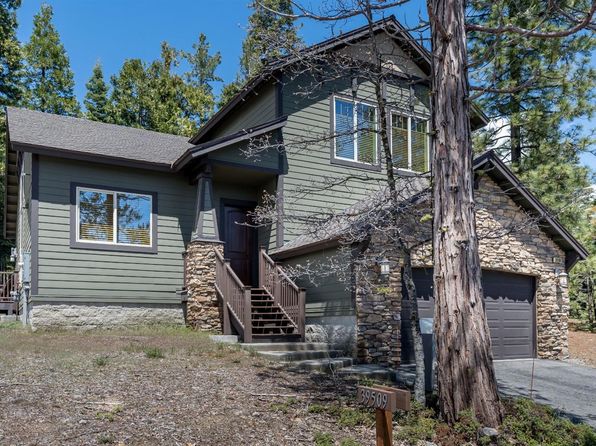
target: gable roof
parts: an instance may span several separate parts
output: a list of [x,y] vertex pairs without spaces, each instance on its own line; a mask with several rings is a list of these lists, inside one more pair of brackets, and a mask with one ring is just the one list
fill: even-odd
[[172,164],[192,146],[185,137],[112,124],[12,107],[6,107],[6,117],[11,143],[14,149],[39,153],[55,154],[59,152],[62,156],[78,159],[101,161],[164,170],[170,170]]
[[[484,171],[524,210],[537,219],[540,229],[546,232],[552,239],[566,254],[566,268],[570,270],[579,259],[584,260],[588,257],[588,253],[578,240],[573,237],[565,228],[535,196],[529,191],[517,177],[499,158],[493,150],[489,150],[473,160],[474,171]],[[298,237],[272,252],[277,259],[282,259],[339,245],[341,237],[345,233],[347,221],[343,219],[340,223],[331,220],[328,227],[321,230],[322,237],[318,238],[312,234],[306,234]],[[410,188],[412,192],[401,197],[405,200],[412,200],[425,192],[422,188],[422,183]],[[349,215],[349,209],[344,214]],[[354,207],[359,207],[358,202]],[[421,181],[425,178],[421,177]]]
[[[262,72],[250,79],[235,96],[209,119],[189,141],[194,144],[198,144],[204,140],[206,136],[216,125],[239,105],[247,101],[249,94],[278,73],[289,66],[302,60],[306,57],[339,49],[367,38],[370,34],[370,27],[366,25],[302,49],[298,54],[279,58],[269,61]],[[383,18],[373,23],[373,32],[379,32],[389,29],[390,35],[405,53],[410,55],[415,63],[419,65],[428,76],[431,72],[431,55],[399,22],[393,14],[387,18]],[[475,128],[480,128],[488,123],[488,118],[478,106],[472,103],[472,120]]]
[[173,168],[177,170],[181,169],[193,159],[204,155],[216,150],[228,147],[233,144],[254,138],[285,126],[288,117],[283,116],[262,124],[246,129],[242,129],[232,134],[213,139],[201,144],[194,146],[189,149],[173,164]]

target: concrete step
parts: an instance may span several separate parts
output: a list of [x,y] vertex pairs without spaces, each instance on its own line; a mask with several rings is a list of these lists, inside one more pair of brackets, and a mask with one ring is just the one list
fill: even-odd
[[272,352],[277,351],[287,352],[292,351],[314,351],[329,350],[329,345],[325,343],[297,342],[263,342],[261,343],[244,343],[240,344],[241,348],[254,351],[268,351]]
[[341,355],[342,351],[332,350],[304,350],[302,351],[257,351],[256,354],[272,361],[285,362],[297,362],[306,360],[321,359],[328,359],[338,357]]
[[360,378],[364,377],[377,380],[394,381],[396,376],[395,371],[384,367],[372,364],[358,364],[340,369],[337,373],[344,376],[348,376]]
[[236,344],[238,343],[238,336],[234,335],[210,335],[209,337],[211,341],[219,343],[223,343]]
[[318,371],[326,373],[341,370],[342,368],[352,366],[354,361],[353,358],[347,357],[336,357],[338,358],[324,359],[316,359],[299,361],[290,363],[290,370],[299,370]]

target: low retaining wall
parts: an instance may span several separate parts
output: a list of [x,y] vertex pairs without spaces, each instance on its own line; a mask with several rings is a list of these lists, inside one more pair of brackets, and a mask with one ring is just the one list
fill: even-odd
[[30,308],[29,315],[29,322],[33,328],[91,329],[127,327],[157,324],[172,325],[185,325],[183,309],[182,304],[172,305],[153,305],[131,304],[127,305],[105,304],[37,304],[33,303]]

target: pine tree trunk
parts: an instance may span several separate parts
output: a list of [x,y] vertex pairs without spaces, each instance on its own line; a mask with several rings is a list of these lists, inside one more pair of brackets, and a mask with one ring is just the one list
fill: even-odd
[[433,129],[433,197],[434,213],[433,232],[435,319],[435,337],[437,353],[439,404],[442,415],[448,423],[453,424],[462,410],[471,409],[483,425],[497,427],[503,418],[493,366],[489,331],[484,309],[480,264],[474,214],[471,130],[469,116],[466,37],[464,16],[465,0],[429,0],[429,14],[431,18],[431,28],[433,79],[432,97]]
[[410,318],[410,334],[413,341],[416,370],[414,389],[414,397],[417,402],[424,404],[426,400],[425,369],[423,342],[420,327],[420,323],[418,305],[418,298],[416,288],[413,279],[411,257],[409,250],[404,250],[404,259],[403,280],[407,291],[411,309]]

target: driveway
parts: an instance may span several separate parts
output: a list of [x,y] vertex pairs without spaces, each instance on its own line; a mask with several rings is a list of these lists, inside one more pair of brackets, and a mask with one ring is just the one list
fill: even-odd
[[[534,367],[533,396],[536,402],[554,407],[573,420],[585,422],[596,428],[596,368],[578,365],[563,361],[556,361],[535,359]],[[502,360],[494,362],[500,391],[508,395],[530,397],[530,392],[533,360]]]

